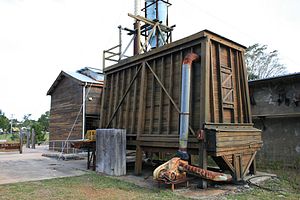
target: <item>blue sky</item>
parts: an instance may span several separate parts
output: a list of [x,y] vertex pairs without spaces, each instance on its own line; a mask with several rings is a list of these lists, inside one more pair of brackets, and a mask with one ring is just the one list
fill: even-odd
[[[32,114],[32,119],[37,119],[41,114],[50,109],[50,97],[45,94],[61,70],[74,71],[86,66],[102,68],[102,51],[117,44],[118,40],[118,24],[132,28],[133,19],[127,17],[127,13],[133,13],[133,0],[100,1],[96,0],[0,0],[0,108],[10,117],[13,113],[19,120],[26,114]],[[255,43],[267,44],[271,50],[279,50],[281,62],[286,65],[290,73],[300,72],[300,59],[298,48],[300,44],[300,0],[253,0],[249,1],[231,0],[212,0],[208,1],[194,0],[171,0],[172,5],[169,10],[169,19],[170,25],[177,24],[173,35],[174,41],[205,29],[208,29],[244,45],[249,46]]]

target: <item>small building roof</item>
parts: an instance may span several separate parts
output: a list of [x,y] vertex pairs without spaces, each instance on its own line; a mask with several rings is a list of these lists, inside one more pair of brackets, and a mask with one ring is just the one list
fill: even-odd
[[70,78],[78,82],[83,85],[84,84],[86,83],[95,85],[96,86],[103,86],[104,80],[104,75],[100,70],[92,68],[86,67],[84,68],[79,70],[75,72],[69,72],[61,71],[60,73],[54,82],[51,86],[47,93],[47,95],[51,95],[56,88],[59,84],[62,79],[66,77]]
[[279,76],[267,78],[255,80],[252,80],[248,81],[248,84],[251,85],[261,84],[266,83],[279,81],[286,80],[300,80],[300,72],[296,72],[298,73],[295,73]]

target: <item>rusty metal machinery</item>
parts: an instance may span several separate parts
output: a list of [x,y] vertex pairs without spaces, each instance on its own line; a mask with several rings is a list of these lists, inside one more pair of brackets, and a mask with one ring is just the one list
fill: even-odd
[[200,177],[204,179],[220,182],[230,182],[232,179],[231,175],[228,175],[223,173],[215,172],[203,169],[195,166],[189,165],[187,161],[185,161],[178,157],[177,157],[172,158],[172,159],[156,168],[153,173],[153,177],[155,180],[163,182],[168,184],[170,183],[174,183],[183,180],[185,180],[187,174],[191,174]]

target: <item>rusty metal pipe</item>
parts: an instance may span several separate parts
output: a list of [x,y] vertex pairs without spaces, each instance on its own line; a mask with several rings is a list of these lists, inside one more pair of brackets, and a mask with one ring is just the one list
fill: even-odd
[[192,174],[200,177],[204,179],[210,180],[218,182],[219,181],[225,181],[227,182],[232,181],[232,176],[227,174],[216,172],[211,171],[194,166],[188,164],[184,162],[180,162],[179,166],[182,167],[182,170],[190,174]]
[[188,133],[189,129],[189,113],[190,97],[190,93],[191,69],[193,61],[197,60],[199,57],[197,54],[193,53],[188,53],[190,54],[186,55],[183,61],[182,68],[182,72],[181,93],[181,98],[180,119],[180,130],[179,149],[178,154],[182,159],[186,159],[188,158],[187,149]]

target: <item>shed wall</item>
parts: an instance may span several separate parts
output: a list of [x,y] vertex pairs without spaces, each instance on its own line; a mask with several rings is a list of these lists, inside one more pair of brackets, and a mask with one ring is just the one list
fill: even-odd
[[300,79],[300,75],[291,75],[281,78],[279,77],[274,79],[257,81],[250,82],[249,88],[250,88],[251,103],[254,125],[262,130],[262,136],[264,143],[264,145],[258,155],[258,159],[260,163],[279,164],[283,166],[288,166],[299,167],[300,159]]
[[100,108],[102,92],[102,87],[97,86],[97,87],[94,86],[90,87],[89,84],[86,88],[86,93],[87,97],[86,102],[86,116],[95,116],[99,117],[100,113]]
[[[77,82],[68,78],[64,77],[51,96],[51,107],[50,112],[49,131],[50,133],[49,140],[64,140],[67,138],[70,131],[73,125],[79,111],[82,103],[82,86]],[[81,139],[82,135],[82,112],[81,112],[70,137],[70,139]]]

